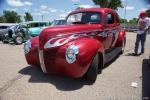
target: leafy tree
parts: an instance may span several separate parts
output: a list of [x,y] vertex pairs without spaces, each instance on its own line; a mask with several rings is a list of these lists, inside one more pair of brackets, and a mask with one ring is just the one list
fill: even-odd
[[25,16],[24,17],[25,21],[33,21],[33,17],[29,12],[25,12]]
[[6,23],[17,23],[22,22],[20,14],[19,16],[18,13],[14,11],[9,11],[5,10],[4,12],[3,10],[3,16],[5,20]]
[[134,19],[129,20],[129,24],[137,24],[138,19],[136,18],[132,18]]
[[93,1],[95,5],[99,5],[103,8],[107,8],[105,7],[110,8],[117,10],[119,7],[123,8],[123,6],[121,0],[91,0]]
[[5,18],[2,16],[0,16],[0,23],[5,23]]
[[127,23],[128,22],[127,19],[124,19],[120,18],[120,23]]

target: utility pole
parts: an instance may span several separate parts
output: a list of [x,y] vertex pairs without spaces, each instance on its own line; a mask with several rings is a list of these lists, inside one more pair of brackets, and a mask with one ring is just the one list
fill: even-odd
[[125,8],[124,21],[124,29],[126,25],[126,10],[127,4],[127,0],[125,2]]
[[44,15],[41,15],[42,19],[43,22]]

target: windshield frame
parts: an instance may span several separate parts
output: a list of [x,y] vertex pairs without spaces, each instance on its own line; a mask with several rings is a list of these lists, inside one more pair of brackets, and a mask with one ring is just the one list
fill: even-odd
[[[93,11],[85,11],[87,12],[84,11],[82,12],[74,12],[69,14],[66,18],[66,24],[74,24],[72,23],[68,23],[68,18],[73,15],[75,14],[82,13],[93,13],[97,14],[95,13],[99,14],[99,16],[100,18],[98,23],[91,23],[93,22],[89,23],[91,22],[87,23],[81,22],[82,25],[83,23],[86,24],[102,24],[102,12],[97,11],[99,12]],[[78,21],[77,23],[79,24]],[[82,16],[83,16],[83,15],[82,14]],[[75,23],[76,23],[76,22],[75,21]]]

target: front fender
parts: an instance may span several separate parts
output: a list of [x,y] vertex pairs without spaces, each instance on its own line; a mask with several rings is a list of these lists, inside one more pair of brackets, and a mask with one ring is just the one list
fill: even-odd
[[[71,45],[74,45],[78,47],[79,51],[78,55],[77,53],[76,61],[74,63],[70,64],[67,62],[66,58],[63,59],[65,59],[65,63],[62,63],[65,65],[61,65],[65,67],[64,68],[61,72],[64,72],[62,73],[66,74],[66,73],[71,75],[69,76],[76,77],[82,77],[87,71],[95,55],[99,52],[103,52],[104,50],[102,45],[98,40],[90,38],[79,38],[79,39],[72,41],[59,48],[58,53],[60,55],[62,55],[63,53],[64,57],[65,57],[67,48]],[[62,71],[64,71],[65,68],[65,72]]]
[[40,65],[39,58],[39,50],[38,52],[39,46],[39,37],[37,36],[38,37],[33,37],[31,40],[31,48],[29,52],[30,53],[25,54],[26,59],[28,64],[33,65]]

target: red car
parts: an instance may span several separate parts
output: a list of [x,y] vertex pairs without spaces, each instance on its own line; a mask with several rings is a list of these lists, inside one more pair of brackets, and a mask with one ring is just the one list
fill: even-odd
[[52,27],[49,27],[45,29],[40,33],[39,37],[32,38],[32,39],[27,41],[24,45],[24,50],[26,59],[28,64],[33,65],[39,65],[44,73],[63,74],[74,78],[78,78],[83,76],[86,75],[89,80],[93,82],[95,82],[99,70],[100,73],[102,69],[104,65],[104,64],[111,60],[120,53],[122,53],[124,49],[125,45],[126,37],[125,31],[121,28],[121,26],[119,22],[119,17],[117,13],[113,10],[108,8],[90,8],[88,9],[84,9],[76,10],[72,12],[68,15],[66,19],[67,23],[64,25]]

